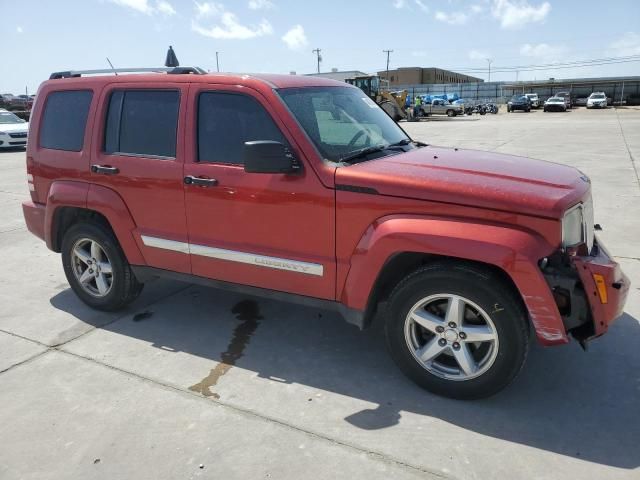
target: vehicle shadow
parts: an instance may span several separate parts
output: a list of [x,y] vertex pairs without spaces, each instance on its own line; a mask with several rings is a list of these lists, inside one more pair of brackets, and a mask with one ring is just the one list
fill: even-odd
[[[640,466],[640,351],[637,347],[640,336],[639,320],[627,314],[618,319],[607,335],[591,344],[588,353],[583,353],[575,341],[563,347],[542,348],[534,344],[523,372],[509,388],[494,397],[478,401],[456,401],[436,396],[422,390],[405,378],[394,365],[386,351],[379,317],[370,329],[360,332],[334,313],[195,286],[151,306],[154,315],[140,322],[134,314],[100,328],[141,340],[157,348],[179,351],[220,362],[231,358],[236,366],[254,372],[261,378],[285,384],[298,384],[374,403],[376,408],[355,411],[344,418],[351,426],[365,430],[380,430],[396,426],[404,412],[436,418],[476,433],[582,460],[631,470]],[[88,311],[70,292],[64,291],[51,298],[51,305],[83,320]]]

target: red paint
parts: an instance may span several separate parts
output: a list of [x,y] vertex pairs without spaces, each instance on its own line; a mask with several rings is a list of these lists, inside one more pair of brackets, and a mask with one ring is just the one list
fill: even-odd
[[[32,114],[30,138],[38,139],[41,112],[49,92],[62,89],[84,89],[94,93],[82,152],[65,152],[41,149],[35,139],[28,144],[28,170],[34,177],[35,199],[46,204],[26,202],[23,208],[29,230],[46,239],[50,248],[56,209],[67,205],[98,211],[108,219],[130,263],[338,301],[353,309],[364,310],[378,274],[387,261],[399,252],[416,252],[447,256],[491,264],[501,269],[513,280],[524,300],[540,341],[545,344],[565,343],[568,337],[548,286],[538,267],[538,260],[558,250],[561,240],[560,219],[564,211],[589,195],[589,185],[574,168],[524,158],[491,153],[428,147],[343,168],[323,160],[273,88],[345,85],[331,80],[303,76],[187,75],[145,74],[63,79],[44,82]],[[196,99],[201,91],[243,92],[261,103],[284,134],[304,168],[301,176],[248,174],[239,166],[196,162]],[[175,160],[103,154],[102,145],[108,97],[114,88],[179,89],[181,97]],[[141,235],[212,247],[323,265],[324,275],[315,276],[204,257],[146,246]],[[609,303],[603,306],[588,294],[598,336],[622,311],[629,281],[603,251],[598,256],[573,259],[588,293],[593,287],[592,272],[603,273],[608,285],[621,280],[622,289],[609,288]],[[183,177],[188,175],[215,178],[219,184],[211,189],[183,184]],[[91,164],[108,165],[120,169],[119,175],[108,176],[91,173]],[[336,184],[372,188],[379,194],[356,193],[333,189]]]

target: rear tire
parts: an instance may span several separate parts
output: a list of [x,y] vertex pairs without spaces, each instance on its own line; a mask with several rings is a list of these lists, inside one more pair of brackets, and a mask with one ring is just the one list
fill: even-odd
[[[397,285],[390,297],[385,326],[386,341],[391,355],[401,371],[418,385],[436,394],[457,399],[476,399],[491,396],[504,388],[514,380],[523,366],[529,348],[529,329],[527,316],[520,298],[510,285],[492,271],[470,264],[459,262],[443,262],[426,266],[409,275]],[[452,308],[453,304],[461,306],[456,310]]]
[[137,280],[119,244],[109,229],[97,223],[78,223],[69,228],[62,241],[62,259],[64,271],[71,288],[82,301],[91,307],[99,310],[110,311],[119,310],[134,300],[141,292],[144,285]]

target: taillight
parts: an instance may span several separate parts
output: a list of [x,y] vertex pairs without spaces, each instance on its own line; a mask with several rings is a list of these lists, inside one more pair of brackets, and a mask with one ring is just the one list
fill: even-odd
[[33,172],[35,163],[32,156],[27,156],[26,166],[27,168],[27,177],[28,187],[30,192],[31,198],[34,203],[39,203],[38,198],[37,192],[35,186]]

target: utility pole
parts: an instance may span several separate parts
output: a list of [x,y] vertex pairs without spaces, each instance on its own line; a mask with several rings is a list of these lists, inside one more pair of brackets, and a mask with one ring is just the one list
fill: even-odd
[[320,63],[322,60],[322,58],[320,54],[321,53],[321,49],[317,48],[311,51],[317,55],[317,73],[320,73]]
[[220,72],[219,63],[219,53],[221,52],[216,51],[216,62],[217,72]]
[[383,53],[386,53],[387,57],[386,66],[386,80],[389,81],[389,63],[390,53],[394,52],[392,51],[394,50],[383,50]]
[[491,66],[492,60],[490,59],[486,59],[486,60],[488,63],[488,84],[491,80]]

